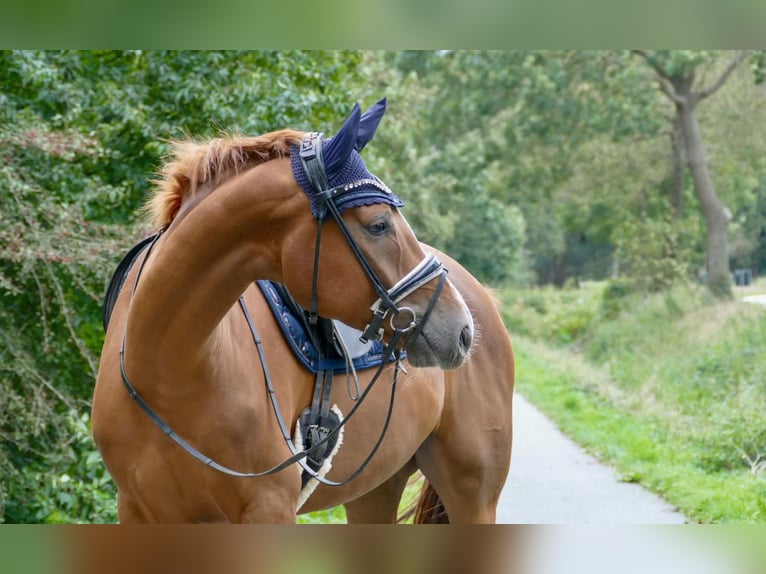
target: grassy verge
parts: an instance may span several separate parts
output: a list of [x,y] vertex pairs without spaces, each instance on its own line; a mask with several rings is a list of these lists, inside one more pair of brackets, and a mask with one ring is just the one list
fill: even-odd
[[[625,481],[637,482],[666,498],[694,521],[706,523],[729,522],[766,522],[766,307],[732,301],[713,301],[701,290],[687,286],[655,294],[635,293],[622,284],[585,284],[577,289],[502,292],[505,318],[515,344],[518,369],[517,389],[550,416],[563,430],[593,454],[616,467]],[[331,523],[346,522],[342,507],[300,517],[302,523]],[[418,486],[409,487],[404,501],[413,500]],[[751,288],[749,292],[766,292],[766,282]]]
[[507,321],[513,334],[518,358],[518,390],[550,416],[569,435],[600,458],[614,465],[626,481],[635,481],[660,494],[694,520],[701,522],[766,522],[766,378],[766,308],[741,303],[709,301],[701,291],[688,287],[661,294],[621,294],[617,297],[602,285],[564,292],[504,293]]

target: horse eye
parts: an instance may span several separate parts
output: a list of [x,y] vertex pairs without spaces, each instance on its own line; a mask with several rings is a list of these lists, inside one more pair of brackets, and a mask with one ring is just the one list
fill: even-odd
[[389,229],[389,224],[385,221],[377,221],[367,227],[368,232],[372,235],[378,236],[386,233]]

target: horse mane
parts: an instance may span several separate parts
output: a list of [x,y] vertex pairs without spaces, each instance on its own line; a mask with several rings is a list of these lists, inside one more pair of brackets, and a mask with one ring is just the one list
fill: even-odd
[[173,221],[185,199],[194,197],[203,185],[208,184],[216,186],[229,177],[246,167],[289,156],[291,146],[299,144],[304,134],[300,131],[285,129],[258,136],[229,135],[204,141],[184,140],[171,140],[171,150],[154,183],[154,190],[145,205],[145,210],[153,225],[160,227],[168,225]]

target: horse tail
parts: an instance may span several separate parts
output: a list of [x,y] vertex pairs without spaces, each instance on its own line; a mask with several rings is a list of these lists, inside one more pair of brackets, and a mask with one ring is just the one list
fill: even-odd
[[438,494],[429,481],[425,479],[421,491],[413,512],[413,524],[449,524],[449,517],[443,504]]

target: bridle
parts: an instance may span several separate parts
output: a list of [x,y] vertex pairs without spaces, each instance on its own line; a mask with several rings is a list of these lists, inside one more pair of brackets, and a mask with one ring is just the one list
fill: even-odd
[[[296,447],[281,412],[268,368],[262,342],[244,300],[244,295],[239,297],[239,303],[250,329],[262,367],[267,391],[283,439],[291,452],[291,456],[268,470],[257,472],[240,472],[220,464],[201,452],[176,433],[141,396],[129,380],[124,362],[127,321],[123,333],[119,356],[121,378],[129,395],[159,429],[186,452],[209,467],[222,473],[239,478],[256,478],[276,473],[297,462],[312,478],[328,486],[342,486],[354,479],[364,470],[381,445],[391,420],[399,371],[404,369],[401,363],[401,351],[418,337],[436,305],[446,280],[447,270],[434,255],[428,254],[407,274],[388,290],[384,286],[348,229],[336,204],[337,199],[363,185],[372,185],[384,192],[391,193],[383,183],[374,179],[364,179],[333,188],[329,186],[322,153],[322,133],[309,133],[304,138],[300,148],[301,160],[321,206],[316,240],[309,321],[317,322],[319,255],[323,225],[328,215],[334,219],[373,286],[378,297],[371,307],[373,318],[362,333],[362,341],[382,339],[384,332],[382,322],[390,314],[390,326],[393,332],[382,353],[382,362],[367,387],[337,427],[309,448],[302,450]],[[352,474],[342,481],[333,481],[325,478],[307,464],[305,459],[333,439],[354,415],[367,397],[392,357],[395,361],[388,411],[379,437],[368,456]],[[424,313],[419,320],[412,308],[397,305],[406,297],[438,276],[438,283]],[[131,294],[131,300],[137,288],[139,279],[153,248],[164,232],[164,227],[150,240],[148,249],[138,269]]]
[[[392,193],[383,183],[376,179],[363,179],[331,188],[328,182],[323,154],[323,134],[312,131],[304,136],[299,153],[304,170],[315,192],[315,197],[320,206],[319,210],[312,283],[312,298],[309,313],[312,321],[316,321],[318,304],[317,287],[320,248],[323,225],[329,215],[335,221],[371,283],[378,297],[371,307],[373,318],[365,328],[361,338],[364,343],[370,340],[381,340],[383,336],[382,321],[391,313],[390,324],[393,331],[399,330],[406,332],[415,329],[408,339],[413,342],[427,321],[439,297],[448,272],[434,254],[428,254],[407,274],[389,289],[385,287],[354,239],[340,214],[336,201],[345,194],[352,193],[361,186],[372,186],[385,193]],[[412,308],[397,305],[407,296],[439,276],[439,282],[428,306],[419,322]]]

